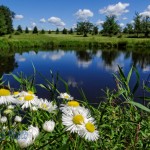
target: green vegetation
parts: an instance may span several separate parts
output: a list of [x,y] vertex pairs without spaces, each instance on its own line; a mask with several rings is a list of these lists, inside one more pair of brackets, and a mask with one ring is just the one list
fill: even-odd
[[[1,82],[0,95],[0,106],[1,110],[0,123],[1,130],[0,139],[0,147],[3,149],[11,149],[13,150],[22,148],[26,148],[30,150],[37,149],[59,149],[74,150],[91,149],[95,150],[100,149],[104,150],[113,149],[150,149],[150,115],[149,102],[143,106],[142,101],[150,100],[149,96],[140,97],[141,103],[138,103],[135,95],[136,91],[139,86],[139,76],[138,71],[132,67],[126,77],[121,68],[119,67],[118,73],[114,75],[117,88],[112,91],[108,89],[104,90],[105,95],[104,99],[100,99],[100,103],[97,103],[97,105],[89,104],[88,100],[82,89],[80,92],[82,98],[77,100],[75,97],[72,101],[72,97],[69,93],[69,89],[67,83],[58,76],[55,76],[51,71],[51,79],[47,79],[41,76],[45,81],[45,84],[40,84],[36,85],[35,80],[37,72],[34,67],[34,74],[28,77],[21,73],[17,75],[11,74],[20,84],[20,88],[17,90],[3,82]],[[49,91],[50,101],[36,97],[36,89],[37,85]],[[66,93],[60,93],[57,88],[58,80],[62,81],[66,88]],[[136,80],[131,89],[129,85],[130,83],[130,79],[134,72]],[[143,86],[144,92],[150,92],[150,88],[147,81]]]
[[2,50],[7,49],[11,51],[19,49],[28,48],[35,48],[52,49],[56,48],[71,49],[69,48],[78,49],[88,49],[86,48],[93,49],[100,49],[98,48],[105,49],[119,49],[117,50],[131,49],[133,50],[150,48],[150,40],[147,38],[127,38],[124,34],[122,37],[118,38],[117,36],[111,37],[96,35],[90,35],[89,33],[88,37],[83,37],[82,35],[68,34],[56,34],[52,32],[51,33],[51,34],[46,33],[44,34],[34,34],[30,33],[26,34],[24,33],[17,35],[13,35],[13,34],[0,37],[0,49]]

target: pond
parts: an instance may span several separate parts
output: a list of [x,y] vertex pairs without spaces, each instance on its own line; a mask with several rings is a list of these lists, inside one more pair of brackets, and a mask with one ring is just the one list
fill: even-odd
[[[48,79],[51,79],[50,70],[52,71],[54,75],[58,74],[68,83],[70,92],[72,96],[81,100],[81,96],[79,90],[82,88],[87,98],[91,102],[97,102],[101,101],[103,94],[104,96],[104,91],[107,87],[111,89],[117,88],[115,82],[113,75],[118,69],[118,65],[123,68],[126,75],[128,73],[132,65],[136,66],[140,75],[141,84],[143,80],[146,80],[150,72],[150,54],[138,52],[111,50],[64,50],[59,49],[55,50],[45,50],[47,51],[41,50],[36,51],[31,50],[27,52],[20,53],[16,53],[10,56],[0,56],[0,75],[4,75],[4,80],[9,80],[11,87],[15,88],[19,87],[18,83],[10,76],[7,75],[7,73],[11,72],[15,74],[22,71],[25,74],[29,76],[33,73],[33,68],[32,63],[37,71],[41,73],[45,77]],[[37,96],[44,98],[49,98],[49,93],[45,90],[37,86]],[[43,78],[39,75],[37,75],[36,80],[36,84],[45,83]],[[58,82],[58,88],[60,92],[65,92],[65,88],[62,82]],[[133,74],[131,85],[136,81],[135,77]],[[139,87],[138,93],[143,94]]]

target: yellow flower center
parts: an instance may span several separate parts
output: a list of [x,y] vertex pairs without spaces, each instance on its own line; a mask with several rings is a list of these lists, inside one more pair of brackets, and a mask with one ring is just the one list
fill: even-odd
[[28,91],[28,94],[35,94],[31,91]]
[[87,122],[85,126],[86,128],[89,132],[94,132],[95,131],[95,127],[94,124],[93,124],[89,122],[88,123]]
[[6,89],[0,89],[0,96],[9,96],[10,95],[10,91]]
[[13,95],[18,95],[20,93],[18,92],[14,92]]
[[41,103],[41,108],[45,109],[49,109],[48,108],[47,104],[43,103],[42,105]]
[[33,100],[34,97],[31,95],[28,95],[24,96],[24,98],[25,101],[29,101]]
[[69,98],[69,95],[64,95],[64,98],[67,99]]
[[79,114],[80,115],[75,115],[73,118],[73,122],[74,124],[78,124],[81,125],[84,121],[84,120],[83,116]]
[[70,101],[66,104],[68,104],[68,106],[77,107],[79,106],[79,103],[76,101]]

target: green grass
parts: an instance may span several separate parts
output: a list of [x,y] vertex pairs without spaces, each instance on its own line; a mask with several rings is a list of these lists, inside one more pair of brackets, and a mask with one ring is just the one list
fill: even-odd
[[130,48],[135,49],[140,48],[144,49],[146,48],[150,48],[150,40],[145,38],[127,38],[124,36],[120,37],[122,38],[117,38],[117,36],[112,37],[108,37],[99,35],[88,35],[88,37],[84,37],[81,35],[74,35],[76,34],[70,35],[69,34],[65,35],[60,33],[61,34],[53,34],[55,33],[49,34],[23,34],[25,33],[18,35],[13,35],[9,36],[9,35],[2,37],[0,37],[0,49],[4,49],[9,48],[9,49],[30,48],[55,48],[60,47],[65,49],[72,48],[79,49],[92,48],[99,49],[97,48],[108,49],[126,49]]

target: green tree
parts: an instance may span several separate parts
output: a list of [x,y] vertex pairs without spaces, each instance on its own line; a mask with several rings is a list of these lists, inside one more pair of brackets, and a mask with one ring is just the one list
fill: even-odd
[[[5,24],[5,26],[6,30],[5,28],[6,31],[5,32],[3,32],[4,35],[5,33],[6,32],[6,34],[9,34],[13,32],[13,27],[12,20],[14,17],[15,13],[11,11],[8,7],[1,5],[0,8],[0,15],[1,13],[0,18],[1,22],[0,20],[1,24],[0,22],[1,25]],[[4,27],[0,27],[3,28],[4,28]],[[1,28],[0,30],[2,30]]]
[[93,28],[93,34],[96,35],[98,34],[98,28],[99,27],[95,26]]
[[23,32],[22,29],[21,25],[18,25],[17,30],[20,34],[21,33]]
[[62,34],[67,34],[67,29],[64,28],[62,31]]
[[136,12],[135,14],[134,21],[134,30],[137,35],[138,38],[139,34],[140,32],[141,34],[142,28],[142,23],[141,18],[142,16],[138,14],[140,13]]
[[133,25],[129,23],[125,25],[127,26],[123,29],[123,33],[133,34],[134,32]]
[[51,30],[50,31],[49,29],[48,34],[51,34]]
[[29,30],[27,26],[25,29],[25,33],[29,33]]
[[34,34],[38,33],[38,29],[36,25],[33,29],[32,33]]
[[45,30],[43,28],[40,33],[43,34],[45,34]]
[[0,36],[5,35],[7,32],[7,30],[5,18],[4,14],[0,13]]
[[143,16],[142,23],[142,32],[143,32],[145,37],[147,38],[150,32],[150,17],[149,16],[145,16],[144,18]]
[[73,34],[73,29],[71,28],[68,33],[71,34]]
[[59,34],[59,29],[57,28],[55,33],[58,34]]
[[87,37],[87,35],[93,28],[93,24],[88,21],[84,21],[86,22],[77,22],[77,26],[75,30],[77,31],[77,33],[81,34],[85,37]]
[[120,31],[120,27],[117,22],[116,20],[116,16],[114,15],[110,16],[106,16],[106,20],[105,21],[102,25],[102,29],[103,27],[102,32],[103,34],[111,36],[114,35],[118,34]]

